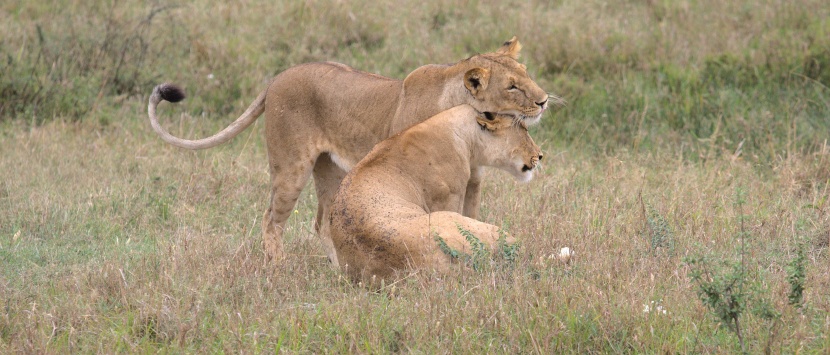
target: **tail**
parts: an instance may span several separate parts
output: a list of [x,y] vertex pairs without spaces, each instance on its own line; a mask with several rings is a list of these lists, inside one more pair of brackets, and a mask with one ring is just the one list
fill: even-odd
[[249,126],[264,112],[265,106],[265,101],[267,89],[262,91],[259,95],[250,105],[244,113],[226,128],[210,137],[196,140],[189,140],[176,137],[172,135],[159,124],[156,109],[159,103],[163,100],[175,103],[183,100],[185,97],[184,91],[179,87],[173,84],[165,83],[155,87],[149,99],[148,108],[148,113],[153,130],[166,142],[178,147],[194,150],[210,148],[217,146],[228,141],[233,138]]

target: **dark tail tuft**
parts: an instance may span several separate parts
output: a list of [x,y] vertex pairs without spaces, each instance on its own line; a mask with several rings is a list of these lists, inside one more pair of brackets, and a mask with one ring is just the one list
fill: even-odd
[[156,89],[162,99],[173,103],[181,101],[186,97],[183,89],[173,84],[165,83],[164,84],[158,85]]

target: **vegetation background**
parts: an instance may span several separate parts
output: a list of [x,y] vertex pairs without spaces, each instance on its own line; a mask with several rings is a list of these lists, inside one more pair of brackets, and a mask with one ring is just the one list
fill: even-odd
[[[830,6],[823,0],[502,1],[448,0],[381,2],[360,0],[140,2],[8,0],[0,8],[0,352],[226,352],[620,353],[827,352],[830,347],[830,205]],[[261,121],[229,144],[206,151],[190,152],[168,146],[155,136],[146,120],[146,99],[155,84],[167,81],[184,85],[190,97],[182,104],[161,106],[167,127],[177,135],[194,138],[211,134],[235,118],[276,73],[302,62],[331,60],[398,79],[426,63],[449,63],[496,48],[514,34],[525,44],[521,59],[542,87],[569,100],[566,107],[548,113],[532,133],[546,153],[545,165],[532,183],[518,185],[503,173],[489,173],[484,189],[482,220],[505,226],[523,242],[517,260],[507,268],[460,269],[452,275],[413,274],[375,294],[352,284],[329,266],[311,228],[316,202],[310,187],[302,196],[286,234],[289,259],[279,267],[266,263],[259,242],[259,221],[267,202],[267,172]],[[743,339],[706,302],[709,290],[726,297],[736,290],[706,289],[737,269],[739,302],[732,304]],[[549,257],[564,246],[577,252],[568,265]]]

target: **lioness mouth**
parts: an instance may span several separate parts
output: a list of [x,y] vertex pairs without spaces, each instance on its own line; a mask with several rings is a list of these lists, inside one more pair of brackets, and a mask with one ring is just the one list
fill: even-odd
[[531,170],[534,168],[527,165],[524,165],[522,168],[522,172],[526,172]]

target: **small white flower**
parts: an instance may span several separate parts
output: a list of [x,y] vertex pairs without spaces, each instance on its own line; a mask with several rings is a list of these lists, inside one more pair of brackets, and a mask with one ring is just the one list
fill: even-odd
[[211,80],[215,78],[214,74],[212,73],[211,73],[207,75],[207,78]]
[[575,255],[575,252],[568,247],[565,247],[561,248],[559,253],[558,258],[562,263],[568,264],[573,256]]
[[662,299],[656,302],[652,300],[649,304],[643,304],[643,313],[650,313],[653,309],[657,314],[661,314],[666,315],[667,311],[665,307],[661,305],[662,301]]

